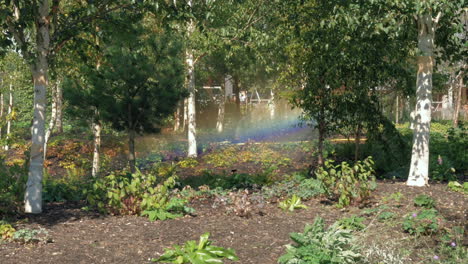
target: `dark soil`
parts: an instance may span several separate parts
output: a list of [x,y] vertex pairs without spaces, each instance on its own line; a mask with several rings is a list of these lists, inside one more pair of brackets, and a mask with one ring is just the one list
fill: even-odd
[[[285,245],[291,243],[288,233],[301,231],[306,223],[312,223],[316,216],[321,216],[330,224],[340,218],[359,213],[361,209],[357,207],[351,207],[344,210],[328,204],[321,197],[305,202],[309,209],[287,213],[282,211],[273,203],[267,204],[262,210],[262,214],[255,214],[247,218],[227,214],[223,208],[213,209],[211,200],[195,200],[192,205],[196,210],[196,216],[189,216],[173,220],[150,222],[145,218],[134,216],[102,216],[92,212],[87,212],[80,209],[83,205],[79,203],[62,203],[48,204],[43,215],[21,215],[18,228],[44,228],[48,231],[51,241],[32,244],[6,243],[0,244],[0,262],[5,264],[10,263],[149,263],[151,258],[156,257],[166,248],[176,244],[181,244],[187,240],[198,240],[199,236],[205,232],[210,232],[214,244],[235,249],[240,259],[239,263],[272,264],[277,262],[278,257],[284,253]],[[425,263],[424,257],[417,253],[418,245],[414,245],[414,240],[407,240],[408,235],[402,232],[400,221],[402,217],[415,209],[412,201],[415,196],[423,193],[431,196],[437,201],[437,208],[446,219],[445,226],[464,225],[467,231],[467,208],[468,196],[448,191],[445,184],[435,184],[425,188],[410,188],[401,183],[379,182],[369,207],[377,207],[383,202],[382,198],[396,192],[402,192],[403,198],[398,202],[388,202],[392,209],[398,216],[392,224],[377,222],[372,216],[365,219],[368,226],[365,243],[383,242],[390,239],[401,241],[401,246],[414,251],[411,255],[412,263]],[[424,240],[430,246],[432,238],[428,237]]]

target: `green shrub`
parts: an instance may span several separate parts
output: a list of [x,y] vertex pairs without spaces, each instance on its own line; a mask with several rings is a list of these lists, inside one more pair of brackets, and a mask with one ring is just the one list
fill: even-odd
[[385,212],[382,212],[378,215],[377,219],[382,222],[387,220],[392,219],[394,218],[396,214],[392,212],[387,211],[383,211]]
[[48,231],[42,228],[38,229],[20,229],[13,233],[12,240],[16,242],[25,243],[31,243],[36,242],[47,241],[49,240],[49,236]]
[[297,195],[300,198],[306,200],[321,194],[324,194],[325,192],[322,182],[320,180],[311,178],[306,178],[303,174],[296,173],[289,178],[271,185],[262,187],[262,194],[267,198],[287,196]]
[[312,225],[306,225],[303,233],[291,233],[290,236],[295,243],[295,245],[287,245],[286,254],[282,256],[278,259],[278,263],[283,264],[307,264],[311,263],[318,264],[331,264],[354,263],[360,260],[361,257],[355,244],[351,231],[342,229],[340,228],[337,222],[327,229],[325,229],[323,218],[317,217]]
[[333,200],[338,199],[337,205],[340,207],[348,206],[352,201],[361,201],[367,199],[376,186],[373,165],[373,161],[371,157],[369,157],[362,161],[357,161],[354,165],[350,165],[346,162],[343,162],[339,165],[334,165],[334,160],[327,160],[324,166],[318,168],[315,172],[317,177],[323,184],[326,194]]
[[365,218],[356,216],[357,215],[351,215],[353,216],[343,218],[339,220],[338,221],[338,226],[343,229],[354,231],[358,231],[363,230],[366,226],[366,225],[362,223],[364,222]]
[[[160,179],[152,174],[144,174],[139,171],[133,174],[127,173],[123,174],[113,174],[95,180],[89,189],[85,191],[86,197],[89,204],[102,212],[108,212],[114,214],[141,214],[148,215],[151,220],[171,218],[175,215],[187,213],[192,211],[185,206],[186,200],[173,200],[176,198],[171,197],[171,189],[175,186],[177,177],[174,173],[174,170],[170,170],[166,179]],[[162,212],[167,212],[164,217]]]
[[444,156],[438,155],[437,159],[431,158],[430,165],[430,178],[435,181],[452,181],[457,179],[457,177],[455,173],[456,171],[452,163],[448,158]]
[[468,248],[464,245],[465,231],[463,227],[459,226],[456,226],[451,229],[445,234],[441,238],[441,242],[437,249],[437,253],[440,257],[440,260],[446,263],[465,263],[468,258]]
[[172,249],[166,249],[164,254],[160,257],[152,260],[154,262],[183,264],[186,263],[199,264],[222,263],[225,258],[233,261],[237,261],[238,259],[233,249],[227,249],[211,245],[211,241],[209,241],[209,237],[210,233],[204,233],[200,238],[198,244],[194,241],[187,241],[184,246],[175,245]]
[[458,192],[461,192],[465,194],[468,194],[468,182],[464,182],[463,185],[456,181],[450,181],[447,186],[450,190]]
[[43,192],[42,197],[44,202],[52,202],[75,201],[84,200],[83,189],[86,189],[86,184],[84,180],[80,180],[76,178],[66,177],[59,179],[54,179],[50,177],[47,173],[44,173],[43,184]]
[[429,208],[427,209],[434,208],[436,204],[434,199],[432,197],[422,194],[414,198],[414,205],[420,207]]
[[28,171],[28,166],[27,162],[22,165],[17,165],[7,166],[0,158],[0,215],[16,213],[20,211],[20,206],[22,205],[24,197],[24,193],[26,186]]
[[294,195],[290,198],[280,202],[279,205],[280,208],[285,211],[287,210],[291,212],[292,212],[297,209],[306,209],[308,208],[306,205],[302,204],[301,199],[296,195]]
[[12,225],[4,221],[0,221],[0,239],[7,240],[11,239],[13,236],[16,230],[15,229]]
[[403,222],[403,227],[404,231],[418,236],[423,235],[431,235],[437,233],[443,220],[442,218],[435,209],[425,209],[419,212],[414,212],[406,217]]

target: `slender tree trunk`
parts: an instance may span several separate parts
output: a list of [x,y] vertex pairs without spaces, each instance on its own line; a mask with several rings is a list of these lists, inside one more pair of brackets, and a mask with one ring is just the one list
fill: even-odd
[[183,108],[183,116],[182,131],[186,131],[186,129],[188,122],[188,98],[186,98],[185,100],[184,98],[183,105],[184,103]]
[[[187,115],[188,117],[188,157],[197,157],[196,127],[196,109],[195,102],[196,104],[195,93],[195,80],[194,63],[194,59],[193,50],[189,47],[186,52],[186,59],[188,74],[188,78],[187,82],[189,94],[188,101]],[[190,39],[195,30],[195,24],[192,18],[188,23],[188,38]],[[188,0],[188,4],[192,9],[192,0]]]
[[355,161],[359,160],[359,151],[361,136],[362,129],[361,125],[358,125],[356,130],[355,137],[355,153],[354,157]]
[[325,124],[324,120],[320,120],[318,126],[318,130],[319,134],[317,154],[318,154],[318,160],[317,162],[318,166],[323,166],[324,162],[323,151],[323,146],[325,138]]
[[272,89],[271,91],[271,98],[269,104],[270,114],[270,118],[272,121],[275,117],[276,108],[276,104],[274,96],[274,93]]
[[[9,97],[8,112],[8,116],[6,132],[6,138],[8,141],[9,136],[11,132],[11,123],[13,107],[13,92],[12,85],[10,82],[9,91]],[[8,150],[9,148],[8,142],[3,149]]]
[[453,127],[456,128],[458,127],[458,122],[461,105],[462,93],[462,91],[464,87],[463,81],[463,77],[464,76],[460,75],[459,82],[456,99],[454,112],[453,115]]
[[226,97],[224,89],[223,91],[222,89],[220,102],[218,106],[218,112],[216,128],[218,133],[223,133],[225,114],[225,107]]
[[180,117],[181,115],[182,101],[179,101],[177,105],[176,111],[174,115],[174,132],[178,132],[180,130],[181,126],[181,119]]
[[396,99],[396,104],[395,119],[395,124],[399,124],[399,120],[400,120],[399,116],[400,108],[399,100],[399,96],[397,94]]
[[241,119],[241,115],[240,98],[240,89],[239,78],[236,76],[234,76],[233,79],[233,91],[235,102],[235,112],[234,117],[235,115],[235,120],[239,121]]
[[413,140],[412,154],[409,175],[406,185],[422,187],[428,185],[429,175],[429,150],[430,130],[432,99],[432,75],[434,63],[433,51],[434,47],[435,22],[430,14],[425,14],[418,17],[418,47],[421,54],[418,58],[418,70],[417,77],[416,104],[414,118],[415,118]]
[[0,93],[0,138],[1,140],[2,134],[3,121],[4,113],[4,94],[2,93]]
[[37,33],[36,37],[37,53],[31,68],[34,84],[33,123],[31,131],[32,135],[32,143],[30,153],[30,158],[28,178],[25,194],[25,213],[42,213],[42,189],[43,167],[43,150],[45,133],[46,99],[47,92],[48,56],[50,40],[49,29],[49,0],[40,1],[37,20]]
[[57,133],[63,133],[63,93],[62,86],[60,80],[56,81],[58,82],[56,88],[56,119],[55,128]]
[[[56,95],[57,90],[55,86],[52,90],[52,98],[51,115],[48,128],[45,135],[44,150],[44,160],[48,159],[47,158],[47,145],[51,135],[57,123],[57,93]],[[58,84],[59,83],[54,84],[57,86]]]
[[94,138],[93,139],[93,153],[92,172],[92,176],[96,178],[99,173],[100,169],[100,155],[101,137],[101,133],[102,127],[96,113],[96,116],[92,124],[93,134]]
[[130,171],[132,174],[136,172],[136,165],[135,146],[135,131],[132,129],[130,129],[128,133],[129,139],[129,163]]
[[189,92],[188,103],[188,157],[197,157],[197,153],[196,130],[196,119],[195,96],[195,81],[194,70],[193,51],[189,50],[187,53],[188,77],[188,88]]

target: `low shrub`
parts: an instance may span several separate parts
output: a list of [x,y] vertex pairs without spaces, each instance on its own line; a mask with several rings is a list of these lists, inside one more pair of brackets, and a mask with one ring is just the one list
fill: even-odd
[[278,207],[285,211],[287,210],[291,212],[292,212],[297,209],[306,209],[308,208],[306,205],[302,204],[301,198],[296,195],[294,195],[290,198],[280,202]]
[[153,258],[152,262],[186,264],[184,263],[199,264],[223,263],[223,259],[227,259],[233,261],[237,261],[238,257],[236,256],[235,251],[231,249],[227,249],[211,245],[212,242],[209,239],[210,233],[204,233],[200,238],[198,244],[194,241],[188,241],[182,246],[176,245],[171,249],[166,249],[163,255],[158,258]]
[[193,212],[190,208],[185,206],[187,200],[171,197],[171,189],[175,186],[177,178],[174,169],[168,173],[168,178],[160,179],[152,174],[144,174],[139,171],[133,174],[128,173],[112,174],[102,178],[96,179],[85,192],[88,203],[102,212],[108,212],[112,214],[127,214],[148,215],[151,220],[173,218],[179,215]]
[[337,221],[339,227],[343,229],[354,231],[359,231],[363,230],[366,226],[366,225],[362,223],[364,222],[365,218],[356,216],[357,215],[351,215],[353,216],[343,218]]
[[376,186],[372,157],[369,157],[362,161],[358,161],[353,165],[348,164],[347,161],[335,166],[333,160],[327,160],[324,166],[318,168],[315,172],[315,174],[320,181],[322,181],[325,191],[329,198],[333,200],[337,200],[338,207],[343,207],[347,206],[352,202],[359,202],[369,198],[369,197]]
[[418,212],[414,212],[409,215],[405,217],[402,226],[404,231],[416,236],[425,235],[430,235],[438,233],[440,229],[443,219],[439,214],[437,210],[433,209],[425,209]]
[[461,192],[465,194],[468,194],[468,182],[464,182],[463,185],[456,181],[450,181],[447,186],[450,190],[458,192]]
[[291,233],[290,236],[295,243],[295,245],[287,245],[286,254],[282,256],[278,259],[278,263],[283,264],[306,264],[310,263],[325,264],[331,264],[354,263],[360,260],[361,256],[355,243],[355,241],[351,231],[342,229],[340,228],[338,222],[326,229],[322,218],[317,217],[312,225],[306,225],[303,233]]
[[430,209],[431,208],[435,208],[436,202],[435,204],[435,200],[431,197],[424,194],[421,194],[414,198],[414,205],[418,207],[422,207]]

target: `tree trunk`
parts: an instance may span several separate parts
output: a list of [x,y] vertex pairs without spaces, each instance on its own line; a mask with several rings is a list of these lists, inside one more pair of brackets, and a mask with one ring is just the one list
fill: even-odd
[[183,116],[182,131],[184,131],[185,133],[188,121],[188,98],[186,98],[185,100],[184,98],[183,105],[184,103],[183,108],[183,112],[184,110]]
[[318,147],[317,151],[318,155],[318,160],[317,162],[318,166],[323,166],[324,162],[323,151],[323,147],[325,136],[325,122],[322,120],[320,120],[318,126],[319,137],[318,142]]
[[271,92],[271,98],[269,104],[270,115],[270,119],[273,120],[275,118],[276,104],[274,96],[274,93],[272,89]]
[[135,146],[135,131],[132,129],[130,129],[128,133],[129,139],[129,163],[130,171],[132,174],[136,172],[136,165]]
[[195,96],[195,82],[194,69],[193,50],[189,50],[187,53],[188,77],[188,88],[189,92],[188,103],[188,157],[197,157],[197,153],[196,130],[196,119]]
[[460,74],[459,81],[459,83],[456,97],[454,113],[453,114],[453,127],[456,128],[458,127],[458,122],[461,105],[462,93],[463,87],[464,89],[463,82],[463,75]]
[[9,136],[11,132],[11,126],[13,106],[13,92],[12,85],[10,82],[9,91],[9,96],[8,113],[7,117],[8,117],[7,123],[6,134],[7,143],[4,148],[6,150],[10,149],[9,148],[8,141]]
[[2,93],[0,93],[0,140],[2,136],[3,119],[4,113],[4,94]]
[[48,57],[50,37],[49,32],[49,0],[40,1],[37,20],[37,33],[36,37],[37,53],[31,66],[31,70],[34,83],[34,87],[33,122],[31,132],[32,133],[28,179],[25,194],[25,213],[42,213],[42,189],[43,167],[43,151],[45,131],[46,101],[47,89]]
[[182,101],[179,101],[177,105],[176,111],[174,115],[174,132],[178,132],[180,130],[181,126],[181,119],[180,117],[181,115]]
[[63,133],[63,92],[62,88],[61,83],[59,80],[56,86],[56,121],[55,125],[56,133]]
[[93,153],[92,172],[92,176],[96,178],[99,173],[100,169],[100,156],[101,136],[101,128],[102,130],[101,124],[97,117],[95,117],[95,118],[92,125],[94,139],[93,140]]
[[428,185],[429,175],[429,150],[430,130],[432,99],[432,76],[434,61],[433,53],[434,45],[435,23],[429,13],[418,17],[418,46],[420,54],[417,59],[418,65],[417,81],[416,100],[416,105],[414,113],[414,128],[412,154],[410,168],[407,185],[420,187]]
[[358,125],[356,130],[355,137],[355,152],[354,159],[355,161],[359,160],[359,151],[361,135],[362,129],[361,125]]
[[399,97],[397,94],[396,99],[396,103],[395,118],[395,124],[399,124],[399,118],[400,120],[399,115],[400,108],[399,101]]
[[[44,160],[48,159],[47,158],[47,145],[50,137],[57,123],[57,90],[55,86],[52,90],[52,98],[51,115],[48,128],[45,135],[44,150]],[[57,87],[58,83],[56,83]]]
[[[187,82],[188,88],[189,93],[187,110],[188,124],[188,157],[197,157],[196,127],[196,109],[195,102],[196,104],[195,93],[196,92],[195,87],[194,59],[193,50],[190,48],[188,48],[186,52],[186,59],[188,74],[188,78]],[[192,18],[188,23],[187,31],[189,40],[195,29],[195,24]],[[192,0],[188,0],[188,4],[192,9]]]
[[218,133],[222,133],[223,132],[223,128],[225,115],[225,107],[226,97],[224,89],[221,93],[221,97],[220,102],[218,106],[218,112],[216,128]]

